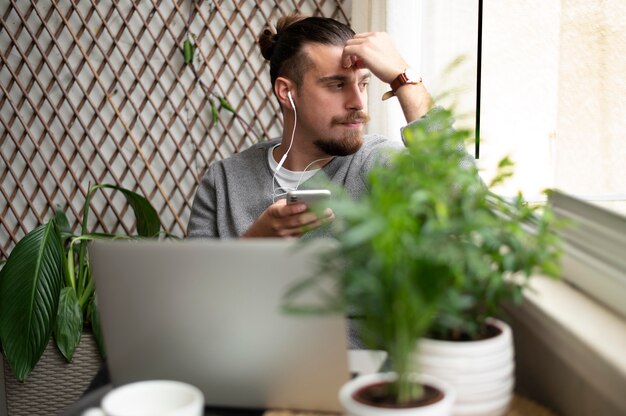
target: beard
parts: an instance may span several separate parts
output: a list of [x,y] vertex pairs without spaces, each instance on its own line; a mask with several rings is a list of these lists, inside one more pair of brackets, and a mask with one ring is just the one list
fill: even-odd
[[[351,129],[341,137],[328,137],[315,139],[313,143],[321,151],[330,156],[347,156],[353,154],[359,150],[363,143],[363,130]],[[360,121],[365,125],[369,120],[369,116],[364,111],[355,111],[344,117],[333,117],[331,120],[331,125],[348,123]]]

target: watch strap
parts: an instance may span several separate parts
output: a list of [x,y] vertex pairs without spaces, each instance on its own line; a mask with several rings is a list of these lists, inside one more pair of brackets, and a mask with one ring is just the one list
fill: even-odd
[[404,73],[399,74],[390,84],[392,92],[396,93],[397,89],[404,85],[408,83],[417,83],[414,81],[409,80],[408,76],[407,76],[406,72],[402,72]]
[[398,75],[395,79],[391,81],[390,85],[392,90],[385,93],[382,98],[383,101],[388,99],[394,96],[399,88],[405,85],[410,84],[415,85],[423,82],[420,76],[418,80],[410,79],[407,75],[407,69]]

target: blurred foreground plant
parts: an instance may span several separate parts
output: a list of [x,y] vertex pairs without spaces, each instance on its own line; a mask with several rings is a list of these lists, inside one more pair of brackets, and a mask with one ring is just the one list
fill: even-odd
[[[421,386],[413,382],[410,376],[414,369],[411,358],[421,337],[433,334],[443,338],[462,339],[480,338],[486,331],[486,318],[497,314],[505,301],[519,299],[532,274],[539,271],[553,276],[558,273],[559,239],[554,232],[558,225],[548,207],[542,213],[524,203],[521,194],[512,202],[492,193],[481,180],[473,160],[465,151],[465,142],[470,136],[469,131],[452,129],[453,115],[449,110],[435,108],[425,118],[405,128],[406,150],[391,155],[371,171],[368,178],[369,192],[356,201],[346,196],[330,206],[337,217],[332,226],[340,247],[321,262],[325,272],[296,285],[287,296],[288,309],[311,312],[340,311],[361,317],[358,329],[367,348],[386,350],[398,381],[390,385],[390,394],[399,403],[409,403],[422,396]],[[293,302],[302,290],[320,290],[326,283],[319,281],[330,274],[339,288],[337,296],[329,296],[323,308],[300,309]],[[494,185],[510,176],[512,169],[511,161],[504,159],[500,164]]]

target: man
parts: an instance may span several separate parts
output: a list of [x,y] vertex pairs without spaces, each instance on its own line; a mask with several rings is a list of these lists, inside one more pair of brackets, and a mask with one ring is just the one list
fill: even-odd
[[366,190],[366,175],[381,150],[402,146],[379,136],[363,136],[363,129],[367,119],[367,88],[371,75],[392,86],[390,94],[397,96],[408,123],[425,115],[430,106],[430,98],[419,77],[413,75],[386,33],[368,33],[356,34],[347,26],[330,18],[289,16],[279,20],[275,35],[266,30],[259,40],[264,57],[270,61],[270,75],[274,93],[280,104],[284,122],[282,139],[258,144],[227,159],[212,164],[202,179],[196,194],[188,227],[189,237],[222,238],[251,237],[299,237],[305,232],[332,220],[333,214],[329,208],[319,217],[302,203],[287,205],[284,195],[289,190],[307,187],[307,179],[321,175],[341,186],[355,199]]

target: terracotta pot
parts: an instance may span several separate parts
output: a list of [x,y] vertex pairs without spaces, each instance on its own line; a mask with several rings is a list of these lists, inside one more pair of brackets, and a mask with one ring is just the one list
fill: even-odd
[[452,385],[457,395],[453,413],[454,416],[500,416],[505,414],[513,397],[514,381],[514,351],[511,328],[501,320],[490,319],[488,323],[499,330],[499,334],[491,338],[475,341],[444,341],[428,339],[420,340],[419,349],[414,358],[420,371],[445,381]]
[[348,415],[353,416],[445,416],[451,415],[455,394],[452,388],[446,383],[429,376],[423,375],[415,375],[415,381],[433,387],[437,390],[442,393],[442,397],[431,403],[417,407],[405,407],[401,408],[379,407],[357,401],[354,397],[357,392],[363,388],[395,380],[396,376],[395,373],[375,373],[367,375],[360,376],[346,383],[340,390],[339,397],[341,403]]
[[72,363],[68,363],[58,350],[54,342],[50,342],[40,360],[25,382],[21,383],[16,380],[5,359],[4,363],[4,376],[6,399],[8,414],[12,416],[49,415],[59,415],[63,409],[79,399],[95,375],[102,361],[97,348],[95,340],[91,332],[83,332],[80,343],[75,352]]

